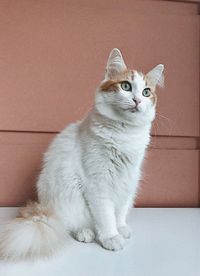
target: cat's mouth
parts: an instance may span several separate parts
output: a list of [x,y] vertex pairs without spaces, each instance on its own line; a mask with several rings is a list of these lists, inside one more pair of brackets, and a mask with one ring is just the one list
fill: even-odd
[[134,113],[139,111],[137,107],[135,107],[131,109],[131,112]]
[[137,105],[133,106],[134,105],[128,105],[130,106],[122,107],[121,107],[124,112],[126,112],[135,113],[140,111]]
[[130,107],[123,110],[128,111],[130,111],[128,112],[134,113],[139,111],[137,107],[137,106],[133,107]]

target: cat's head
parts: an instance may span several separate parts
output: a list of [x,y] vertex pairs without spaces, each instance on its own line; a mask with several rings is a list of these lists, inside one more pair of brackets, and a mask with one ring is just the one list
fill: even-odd
[[163,85],[163,73],[164,65],[159,64],[146,74],[144,74],[135,70],[128,69],[119,50],[115,48],[110,53],[107,63],[105,78],[101,83],[97,90],[95,104],[98,111],[105,116],[109,117],[111,119],[131,122],[135,125],[139,125],[152,122],[155,116],[155,109],[157,100],[157,96],[155,92],[156,86]]

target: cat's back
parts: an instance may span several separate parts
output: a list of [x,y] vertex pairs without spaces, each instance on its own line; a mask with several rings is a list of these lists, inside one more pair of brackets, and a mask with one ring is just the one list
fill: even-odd
[[80,123],[80,121],[77,121],[79,122],[69,124],[65,129],[58,134],[56,136],[51,143],[44,157],[45,161],[49,161],[49,159],[53,158],[53,159],[57,158],[61,158],[63,156],[66,158],[68,155],[69,154],[77,152],[78,146],[78,131]]

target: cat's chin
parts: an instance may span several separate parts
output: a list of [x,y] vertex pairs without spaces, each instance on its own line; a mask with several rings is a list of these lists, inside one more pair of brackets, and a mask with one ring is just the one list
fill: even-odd
[[136,109],[136,107],[131,109],[125,110],[124,109],[121,113],[121,116],[127,121],[128,121],[134,125],[137,126],[143,126],[147,124],[149,124],[154,120],[155,116],[155,109],[143,110],[137,107]]
[[147,112],[145,112],[138,107],[123,107],[115,109],[113,106],[105,104],[100,103],[96,103],[95,108],[96,112],[109,119],[122,122],[127,123],[130,125],[137,126],[143,126],[152,122],[154,118],[155,113],[156,112],[152,109]]
[[128,112],[133,113],[140,112],[138,108],[136,107],[131,108],[124,109],[122,110]]
[[138,108],[136,107],[131,110],[132,113],[139,112]]

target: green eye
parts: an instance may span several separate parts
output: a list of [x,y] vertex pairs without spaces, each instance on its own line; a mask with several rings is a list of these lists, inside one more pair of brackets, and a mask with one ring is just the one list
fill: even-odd
[[130,83],[128,81],[125,81],[121,82],[121,88],[126,91],[132,91],[132,87]]
[[151,91],[150,88],[145,88],[142,93],[143,96],[145,97],[149,97],[151,95]]

